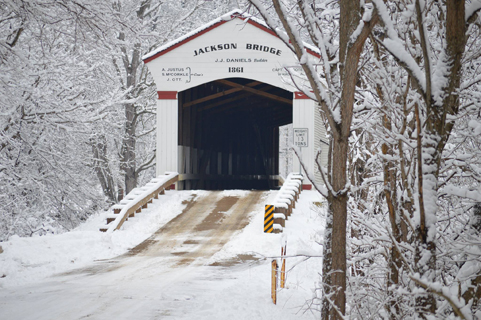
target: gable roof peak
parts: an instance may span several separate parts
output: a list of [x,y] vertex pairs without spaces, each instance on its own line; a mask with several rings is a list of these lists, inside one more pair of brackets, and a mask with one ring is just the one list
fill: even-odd
[[[255,17],[240,9],[234,9],[211,21],[176,39],[158,47],[159,48],[153,50],[142,57],[145,64],[170,51],[199,36],[229,21],[236,19],[241,19],[248,23],[255,25],[260,29],[273,35],[274,36],[279,37],[265,22]],[[319,50],[313,46],[306,43],[303,43],[309,53],[319,56],[320,54]]]

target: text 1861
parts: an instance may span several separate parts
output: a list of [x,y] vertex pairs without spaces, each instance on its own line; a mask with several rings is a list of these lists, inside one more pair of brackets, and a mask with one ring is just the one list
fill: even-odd
[[229,73],[243,73],[243,67],[229,67],[228,70]]

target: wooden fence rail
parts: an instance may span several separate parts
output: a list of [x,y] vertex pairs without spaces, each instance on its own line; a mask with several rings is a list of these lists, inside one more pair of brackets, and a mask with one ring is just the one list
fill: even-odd
[[157,199],[159,194],[164,194],[165,190],[170,188],[171,185],[178,181],[179,173],[166,173],[165,175],[161,175],[153,179],[143,187],[134,189],[125,196],[125,198],[111,208],[111,212],[107,216],[107,220],[105,225],[100,226],[100,231],[105,232],[112,232],[121,228],[124,222],[130,217],[135,216],[135,213],[139,213],[142,208],[147,208],[148,203],[152,203],[153,199]]

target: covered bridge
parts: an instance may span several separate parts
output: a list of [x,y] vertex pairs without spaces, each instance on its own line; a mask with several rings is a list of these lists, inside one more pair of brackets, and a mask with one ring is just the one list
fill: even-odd
[[[301,148],[302,158],[310,174],[320,181],[320,177],[314,162],[315,154],[321,146],[321,139],[325,140],[325,129],[315,103],[300,91],[305,83],[298,61],[281,39],[261,21],[235,10],[207,24],[180,38],[160,47],[143,57],[154,78],[158,91],[157,114],[157,175],[169,171],[179,172],[181,181],[177,183],[177,189],[268,189],[276,186],[279,172],[279,127],[291,123],[301,134],[297,140],[299,144],[304,140],[308,147]],[[319,55],[314,49],[307,46],[311,59],[318,59]],[[299,171],[299,163],[294,156],[294,170]],[[322,155],[322,161],[326,163],[327,149]],[[293,85],[291,77],[296,77],[296,86]]]

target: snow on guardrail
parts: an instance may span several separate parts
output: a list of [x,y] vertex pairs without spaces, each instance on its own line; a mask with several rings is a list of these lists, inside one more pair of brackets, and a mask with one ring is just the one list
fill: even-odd
[[152,203],[153,199],[157,199],[159,194],[164,194],[164,190],[169,189],[171,185],[177,181],[179,174],[176,172],[168,172],[163,175],[161,175],[153,179],[143,187],[133,189],[117,204],[111,207],[111,211],[107,216],[106,224],[99,227],[100,231],[109,233],[119,229],[122,225],[129,217],[133,217],[135,214],[140,212],[142,208],[147,208],[148,203]]
[[[277,233],[281,232],[285,226],[285,222],[291,214],[297,200],[302,189],[302,184],[303,176],[297,173],[291,173],[286,179],[273,202],[274,209],[273,214],[273,222],[272,228],[269,228],[270,224],[267,220],[265,220],[265,226],[264,230],[268,233]],[[270,219],[267,215],[265,219],[269,219]]]

